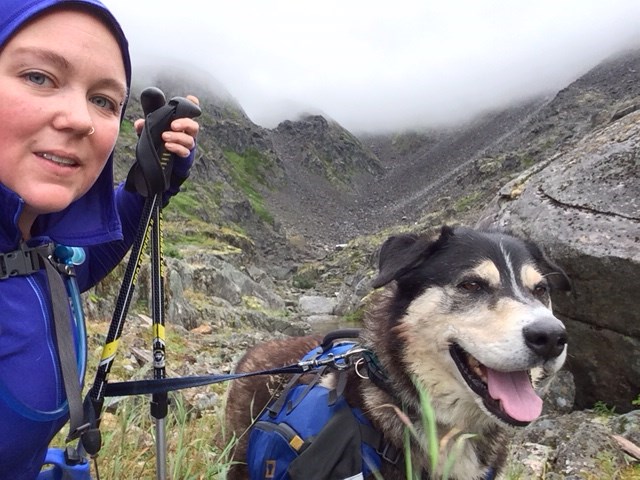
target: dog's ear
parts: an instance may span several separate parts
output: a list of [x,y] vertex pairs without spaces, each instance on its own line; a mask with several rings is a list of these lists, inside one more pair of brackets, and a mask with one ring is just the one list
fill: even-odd
[[568,291],[572,289],[570,279],[560,267],[548,259],[546,255],[542,251],[534,242],[527,241],[526,244],[528,250],[543,274],[547,279],[553,290]]
[[418,240],[418,236],[414,234],[403,234],[389,237],[382,245],[379,252],[379,275],[373,280],[372,287],[377,288],[385,285],[396,278],[410,265],[416,261],[416,253],[415,245]]
[[372,283],[372,288],[377,288],[385,285],[394,280],[396,280],[421,263],[424,259],[428,257],[436,244],[439,244],[453,234],[453,229],[446,226],[441,229],[439,238],[435,241],[430,240],[426,237],[413,234],[404,234],[389,237],[382,245],[379,252],[379,273]]

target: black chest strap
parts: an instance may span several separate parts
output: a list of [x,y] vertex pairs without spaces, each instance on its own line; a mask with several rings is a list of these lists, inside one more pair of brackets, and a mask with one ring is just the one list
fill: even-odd
[[29,275],[34,273],[43,268],[37,252],[40,247],[32,248],[28,247],[24,244],[21,244],[21,248],[12,252],[0,253],[0,281],[14,276]]

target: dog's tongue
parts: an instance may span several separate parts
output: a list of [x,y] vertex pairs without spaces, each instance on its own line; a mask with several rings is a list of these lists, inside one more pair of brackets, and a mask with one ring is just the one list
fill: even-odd
[[524,422],[530,422],[534,420],[541,414],[542,408],[542,400],[534,391],[530,381],[527,371],[506,372],[502,372],[487,368],[487,372],[489,393],[492,398],[500,401],[503,409],[513,419]]

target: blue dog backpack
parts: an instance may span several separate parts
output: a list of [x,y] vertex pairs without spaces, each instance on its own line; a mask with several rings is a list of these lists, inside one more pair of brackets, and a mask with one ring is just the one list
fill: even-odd
[[[318,384],[324,371],[324,367],[316,373],[315,378],[308,384],[297,383],[300,374],[289,382],[279,397],[263,411],[251,428],[247,453],[247,461],[251,480],[267,479],[284,480],[355,480],[365,478],[381,467],[381,458],[378,452],[380,437],[360,410],[349,406],[342,395],[347,372],[340,370],[337,389],[330,389]],[[303,359],[316,358],[343,353],[356,345],[351,342],[341,342],[324,351],[320,347],[308,353]]]

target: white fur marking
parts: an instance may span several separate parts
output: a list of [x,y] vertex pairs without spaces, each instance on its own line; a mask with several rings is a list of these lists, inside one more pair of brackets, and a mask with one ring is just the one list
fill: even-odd
[[523,302],[527,302],[527,298],[522,291],[518,286],[514,270],[509,253],[505,250],[501,241],[500,244],[500,249],[504,257],[507,267],[509,275],[511,281],[512,289],[516,297]]

